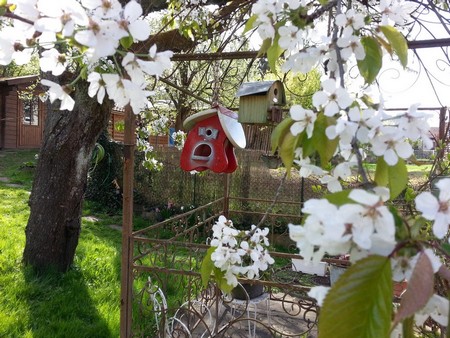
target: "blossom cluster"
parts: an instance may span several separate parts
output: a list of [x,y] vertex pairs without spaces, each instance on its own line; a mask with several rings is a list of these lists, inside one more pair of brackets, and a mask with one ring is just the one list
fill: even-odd
[[[337,153],[342,161],[338,167],[331,171],[326,171],[313,165],[311,160],[300,150],[296,150],[296,163],[302,167],[301,176],[316,174],[332,193],[343,189],[338,180],[349,178],[350,168],[356,165],[354,144],[357,143],[360,157],[365,158],[367,150],[377,157],[382,157],[389,166],[395,166],[399,159],[409,159],[413,154],[411,143],[421,139],[426,149],[432,146],[425,114],[419,112],[417,104],[412,105],[407,112],[393,119],[384,111],[383,98],[378,105],[369,104],[367,99],[369,87],[359,88],[363,93],[352,94],[345,84],[349,81],[348,70],[367,56],[361,40],[368,36],[374,36],[374,40],[387,40],[378,27],[385,25],[405,25],[410,19],[409,13],[413,10],[409,1],[380,1],[379,5],[369,8],[356,6],[349,8],[342,7],[337,9],[337,14],[333,19],[333,30],[327,35],[318,33],[327,31],[317,29],[316,22],[308,24],[308,15],[313,15],[315,8],[311,2],[286,0],[278,1],[260,0],[253,6],[254,24],[262,38],[276,41],[286,57],[281,67],[283,71],[289,71],[306,73],[321,64],[326,64],[327,71],[321,84],[321,89],[313,94],[312,99],[313,109],[306,109],[298,104],[290,107],[290,115],[294,122],[290,128],[292,135],[296,136],[302,133],[309,139],[314,136],[319,112],[329,120],[326,130],[327,139],[338,141]],[[306,23],[299,24],[290,20],[299,15],[305,16]]]
[[[315,2],[286,0],[275,1],[267,0],[259,0],[253,6],[252,13],[256,18],[254,25],[262,39],[274,39],[279,34],[278,45],[285,50],[286,60],[282,66],[282,70],[306,73],[319,64],[327,63],[328,70],[339,72],[339,66],[352,58],[356,60],[362,60],[365,56],[365,52],[361,42],[362,32],[369,31],[374,32],[376,27],[370,27],[371,23],[383,25],[404,25],[411,19],[409,14],[413,9],[410,2],[402,0],[396,1],[386,0],[380,1],[378,5],[370,8],[366,7],[359,9],[350,8],[344,13],[338,13],[334,19],[334,24],[341,34],[333,41],[331,35],[320,34],[314,21],[300,25],[289,20],[303,13],[312,14],[315,7]],[[366,20],[367,16],[371,18],[370,23]],[[293,13],[289,17],[286,13]],[[338,56],[337,49],[339,49],[339,58]]]
[[260,272],[267,270],[270,264],[275,263],[267,249],[269,242],[267,237],[269,230],[268,228],[261,229],[252,224],[251,230],[239,230],[234,227],[231,220],[227,220],[224,216],[220,216],[218,220],[213,227],[213,237],[210,243],[211,247],[217,247],[211,255],[214,266],[223,271],[228,285],[237,286],[238,282],[238,277],[245,277],[249,279],[260,278]]
[[[418,213],[408,218],[388,206],[389,200],[396,197],[406,186],[406,161],[413,156],[412,142],[421,141],[426,149],[432,147],[426,115],[418,111],[418,105],[414,104],[404,113],[394,117],[386,113],[383,98],[372,96],[378,90],[373,86],[383,62],[383,52],[396,55],[404,68],[407,64],[407,43],[401,31],[408,35],[407,27],[419,3],[403,0],[383,0],[368,6],[339,2],[320,6],[314,1],[272,0],[257,0],[252,9],[252,26],[265,41],[264,48],[268,47],[268,58],[274,64],[278,55],[285,55],[281,60],[281,71],[307,73],[320,65],[325,68],[320,90],[313,94],[311,108],[294,105],[290,108],[290,119],[275,134],[283,161],[290,167],[292,161],[300,167],[300,177],[316,175],[332,194],[342,190],[341,182],[356,174],[351,168],[356,167],[366,189],[355,189],[320,199],[309,199],[301,210],[305,215],[302,225],[289,224],[290,237],[295,241],[302,256],[308,261],[318,262],[326,255],[338,255],[349,253],[353,262],[372,254],[390,258],[393,278],[398,281],[410,278],[413,271],[421,275],[415,268],[419,255],[426,254],[435,274],[443,265],[434,248],[438,242],[448,238],[450,218],[450,179],[438,181],[439,197],[425,191],[414,198]],[[417,308],[415,319],[419,326],[429,315],[441,325],[448,325],[448,300],[434,294],[422,309]],[[424,219],[431,223],[433,243],[411,234],[412,224],[423,224]],[[364,169],[363,160],[369,155],[378,160],[374,183]],[[308,294],[321,304],[329,288],[316,287]],[[405,237],[397,230],[404,227],[411,230]],[[328,17],[328,5],[333,8],[333,15]],[[284,137],[287,124],[291,137]],[[286,153],[294,150],[294,159]],[[334,157],[335,165],[326,165]],[[321,161],[321,167],[317,163],[317,156]]]
[[360,189],[350,191],[349,198],[355,203],[348,203],[339,207],[324,199],[311,199],[306,201],[302,211],[307,215],[303,225],[297,225],[289,224],[289,235],[296,242],[301,254],[305,260],[319,262],[325,254],[336,255],[351,252],[351,259],[356,260],[371,253],[386,256],[392,252],[396,244],[395,235],[395,222],[392,214],[384,203],[390,195],[386,188],[376,188],[373,193]]
[[182,150],[184,146],[185,141],[187,137],[187,134],[181,130],[173,132],[171,136],[173,140],[175,146],[178,150]]
[[[32,0],[13,0],[8,3],[9,16],[2,17],[2,27],[0,31],[0,65],[6,65],[14,61],[20,65],[29,62],[32,54],[42,49],[39,60],[41,70],[57,77],[67,71],[73,71],[77,64],[82,65],[80,76],[85,76],[90,84],[88,93],[90,97],[96,97],[98,102],[102,103],[106,94],[119,108],[129,104],[135,114],[147,108],[150,91],[146,90],[145,76],[161,76],[163,72],[171,66],[172,51],[157,52],[156,46],[152,46],[146,54],[138,55],[124,50],[134,42],[148,40],[150,33],[149,23],[142,17],[143,11],[141,5],[135,0],[130,1],[123,7],[118,0],[103,1],[99,0],[68,0],[64,1]],[[72,110],[75,103],[70,94],[73,88],[73,83],[63,85],[44,79],[41,84],[48,87],[48,96],[51,102],[61,100],[60,109]]]
[[[341,87],[340,93],[332,90],[337,88],[333,79],[324,80],[324,90],[316,92],[313,97],[313,104],[316,109],[324,109],[327,116],[327,109],[332,109],[331,115],[336,123],[327,127],[325,133],[329,140],[339,139],[338,151],[342,160],[331,173],[311,164],[311,160],[303,155],[301,149],[296,150],[296,163],[301,167],[300,174],[304,178],[313,175],[319,176],[322,183],[326,184],[330,192],[340,191],[342,188],[338,181],[347,179],[351,174],[350,168],[356,166],[352,143],[355,139],[365,151],[361,156],[366,156],[369,151],[376,156],[382,157],[388,166],[395,166],[400,158],[405,160],[410,158],[413,154],[412,142],[421,140],[424,148],[429,149],[433,146],[429,134],[429,127],[426,114],[418,111],[418,104],[413,105],[404,113],[393,118],[386,115],[381,104],[378,110],[371,108],[361,108],[361,104],[356,100],[349,103],[349,94]],[[312,138],[318,113],[309,109],[305,109],[297,104],[290,108],[290,115],[294,122],[289,130],[295,136],[305,131],[307,137]],[[347,114],[335,115],[340,113],[339,106],[348,106],[352,104]],[[333,89],[326,90],[325,87],[331,85]],[[392,124],[384,124],[385,120],[389,120]],[[342,99],[346,100],[345,104],[338,102]]]

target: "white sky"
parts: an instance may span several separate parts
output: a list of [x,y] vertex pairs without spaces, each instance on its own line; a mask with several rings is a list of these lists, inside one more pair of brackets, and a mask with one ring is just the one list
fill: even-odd
[[[438,108],[444,106],[450,107],[450,66],[448,59],[448,55],[449,47],[437,48],[439,47],[430,48],[416,49],[417,53],[429,72],[427,73],[412,50],[409,51],[408,58],[408,66],[406,70],[402,69],[398,62],[391,62],[386,60],[378,78],[381,92],[385,101],[386,108],[401,108],[408,107],[412,104],[419,103],[421,108]],[[426,29],[420,28],[416,25],[409,39],[418,41],[434,39],[433,35],[437,38],[449,38],[449,34],[443,27],[442,23],[439,22],[433,13],[420,15],[421,20],[426,21]],[[438,126],[438,111],[429,111],[434,117],[429,120],[430,126]]]

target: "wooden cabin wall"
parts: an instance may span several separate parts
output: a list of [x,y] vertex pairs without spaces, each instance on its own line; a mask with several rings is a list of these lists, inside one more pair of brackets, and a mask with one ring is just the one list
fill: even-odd
[[5,99],[5,119],[4,124],[5,128],[4,143],[4,149],[14,149],[18,147],[18,111],[18,103],[17,88],[15,87],[6,94]]

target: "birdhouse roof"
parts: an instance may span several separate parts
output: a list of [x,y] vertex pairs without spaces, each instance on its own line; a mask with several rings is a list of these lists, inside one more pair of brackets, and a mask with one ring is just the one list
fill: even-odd
[[266,93],[269,91],[273,84],[280,81],[276,80],[278,81],[265,81],[251,82],[243,83],[239,89],[236,94],[236,97],[246,96],[249,95],[262,94]]
[[[192,129],[199,122],[208,118],[212,116],[217,115],[224,131],[227,137],[232,144],[236,147],[241,149],[245,148],[246,144],[245,134],[242,126],[237,120],[237,116],[234,112],[230,111],[228,112],[236,116],[228,116],[226,112],[228,110],[223,107],[219,107],[219,109],[213,108],[200,112],[190,116],[185,120],[183,124],[184,128],[188,131]],[[220,112],[221,108],[225,113]]]

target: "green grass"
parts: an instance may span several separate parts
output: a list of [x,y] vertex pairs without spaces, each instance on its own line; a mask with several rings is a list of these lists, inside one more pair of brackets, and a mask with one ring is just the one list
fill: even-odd
[[[408,164],[406,165],[408,172],[408,173],[413,174],[411,173],[420,174],[424,174],[428,173],[431,169],[432,164],[427,163],[425,163],[420,165],[412,164]],[[373,171],[374,172],[376,168],[376,164],[374,163],[364,163],[364,167],[368,169],[369,171]]]
[[[106,226],[121,223],[120,215],[114,217],[103,214],[95,214],[99,221],[91,221],[84,219],[79,243],[76,254],[73,268],[65,274],[51,271],[38,275],[22,264],[22,257],[25,241],[25,228],[29,214],[28,200],[33,174],[33,168],[29,166],[34,160],[35,151],[25,151],[9,152],[1,151],[0,156],[0,177],[8,178],[10,182],[0,182],[0,337],[119,337],[120,269],[120,257],[121,233]],[[92,215],[88,207],[84,211],[85,215]],[[11,182],[22,186],[10,186]]]

